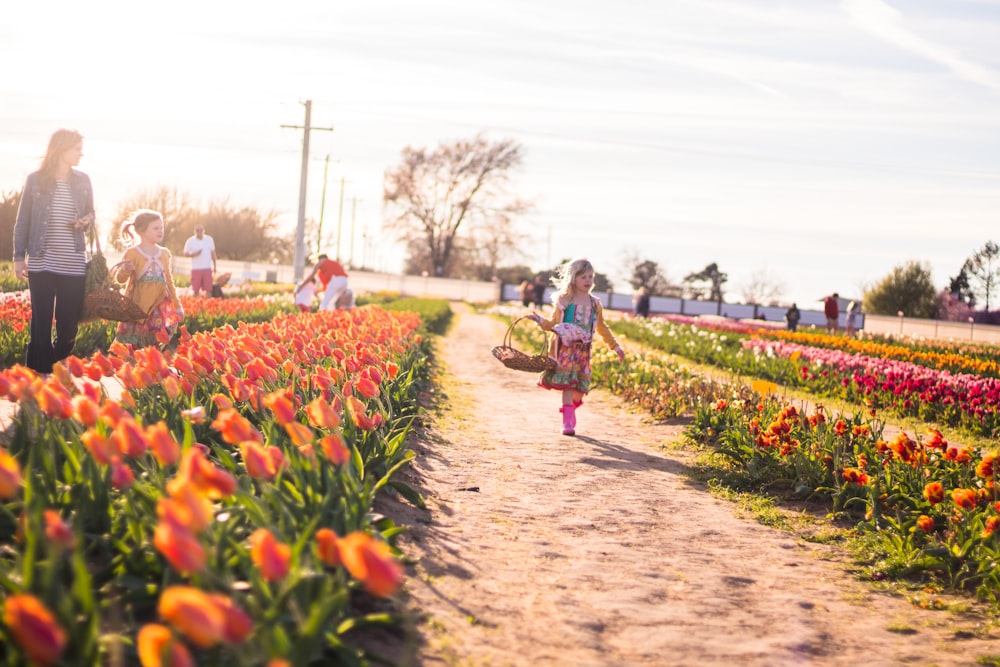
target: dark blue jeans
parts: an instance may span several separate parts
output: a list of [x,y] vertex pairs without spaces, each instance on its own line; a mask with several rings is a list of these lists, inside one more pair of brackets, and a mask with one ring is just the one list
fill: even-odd
[[[40,373],[51,373],[54,363],[69,356],[74,347],[83,305],[84,293],[84,276],[68,276],[45,271],[29,273],[28,279],[31,304],[30,338],[26,354],[26,366]],[[53,315],[55,319],[55,338],[52,337]]]

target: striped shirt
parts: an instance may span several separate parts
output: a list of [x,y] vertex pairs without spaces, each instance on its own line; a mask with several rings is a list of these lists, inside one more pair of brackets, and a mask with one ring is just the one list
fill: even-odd
[[57,180],[49,217],[42,254],[36,257],[29,257],[29,271],[34,272],[46,271],[64,275],[83,276],[86,270],[86,250],[75,250],[73,222],[79,217],[67,181]]

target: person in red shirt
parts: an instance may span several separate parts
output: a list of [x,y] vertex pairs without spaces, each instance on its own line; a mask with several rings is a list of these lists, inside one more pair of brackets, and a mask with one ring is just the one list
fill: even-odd
[[830,296],[826,297],[824,304],[824,311],[827,322],[827,329],[829,333],[833,333],[837,330],[839,314],[839,294],[835,292]]
[[295,295],[309,282],[314,278],[318,278],[323,294],[320,310],[336,310],[340,298],[347,289],[348,281],[348,275],[344,268],[338,261],[331,259],[324,253],[318,256],[318,260],[312,271],[296,289]]

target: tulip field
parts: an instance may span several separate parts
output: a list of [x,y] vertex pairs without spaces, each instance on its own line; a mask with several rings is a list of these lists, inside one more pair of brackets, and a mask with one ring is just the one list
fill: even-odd
[[[614,321],[613,328],[626,343],[627,363],[619,364],[599,342],[594,348],[594,381],[661,419],[689,415],[694,419],[686,434],[691,441],[709,445],[709,473],[718,485],[777,497],[825,503],[831,517],[848,522],[852,534],[867,544],[867,571],[872,578],[910,580],[932,588],[969,592],[1000,606],[1000,492],[996,485],[1000,455],[994,443],[1000,423],[997,369],[1000,349],[988,346],[929,341],[855,339],[842,336],[758,328],[741,322],[672,317]],[[894,417],[916,418],[926,424],[920,433],[905,433],[884,439],[885,426]],[[711,379],[676,361],[679,357],[727,370],[730,379]],[[797,407],[792,399],[777,394],[777,383],[811,394],[814,408]],[[946,426],[987,446],[963,446],[948,442],[941,430]],[[834,414],[821,404],[827,398],[854,404],[851,416]],[[541,333],[530,329],[520,336],[527,348],[540,346]]]
[[[404,440],[417,411],[416,395],[428,381],[428,349],[419,313],[370,306],[311,314],[290,313],[290,307],[259,299],[186,299],[188,329],[170,347],[136,349],[97,340],[90,353],[69,357],[45,377],[8,361],[0,372],[0,400],[16,404],[19,414],[0,449],[0,665],[362,665],[378,658],[352,646],[352,633],[397,623],[391,598],[402,584],[403,570],[394,540],[402,528],[371,512],[375,497],[390,488],[418,505],[422,498],[394,476],[413,457]],[[7,301],[0,331],[0,352],[7,361],[23,353],[23,339],[7,315],[20,305]]]

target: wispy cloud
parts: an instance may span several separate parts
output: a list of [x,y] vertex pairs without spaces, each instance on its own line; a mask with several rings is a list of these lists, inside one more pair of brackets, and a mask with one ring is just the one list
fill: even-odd
[[936,44],[913,33],[903,25],[900,12],[882,0],[842,0],[841,5],[854,23],[867,32],[899,48],[919,55],[948,68],[961,78],[1000,91],[1000,75],[991,69],[969,61],[952,52],[946,47]]

